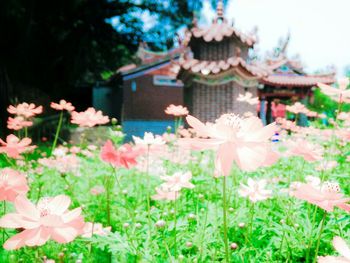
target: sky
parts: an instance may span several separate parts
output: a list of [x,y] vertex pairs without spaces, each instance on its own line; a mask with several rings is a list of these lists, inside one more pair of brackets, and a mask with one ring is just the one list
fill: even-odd
[[[305,68],[308,72],[312,73],[320,70],[323,71],[333,64],[336,68],[339,76],[344,74],[345,67],[350,65],[350,24],[348,19],[350,8],[350,0],[230,0],[225,10],[225,16],[230,21],[234,20],[234,26],[242,32],[251,32],[256,25],[258,28],[258,35],[259,41],[257,45],[258,52],[262,55],[276,47],[281,37],[285,38],[290,30],[291,37],[287,53],[292,57],[299,54]],[[215,10],[212,9],[208,1],[205,1],[201,16],[206,18],[207,22],[211,20],[215,15]]]

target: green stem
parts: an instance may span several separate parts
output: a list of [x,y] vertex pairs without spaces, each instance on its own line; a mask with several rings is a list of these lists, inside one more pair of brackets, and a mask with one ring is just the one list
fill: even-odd
[[109,226],[111,225],[110,214],[110,185],[109,187],[110,180],[111,179],[107,178],[106,183],[106,202],[107,202],[106,206],[107,214],[107,225]]
[[[282,260],[282,251],[284,240],[286,233],[286,229],[284,225],[283,226],[283,232],[280,246],[279,253]],[[292,202],[290,202],[289,205],[286,217],[285,223],[287,223],[288,219],[289,219],[289,215],[291,210],[292,204]]]
[[223,181],[223,219],[224,235],[225,253],[225,261],[226,263],[230,262],[229,257],[228,239],[227,226],[227,212],[226,195],[226,176],[224,176]]
[[151,216],[150,199],[150,183],[149,166],[149,159],[150,145],[147,145],[147,158],[146,169],[147,187],[147,208],[148,224],[149,228],[148,233],[149,241],[151,238]]
[[316,247],[315,256],[313,262],[314,263],[318,260],[317,259],[319,248],[321,237],[324,227],[325,219],[326,219],[327,211],[324,211],[323,217],[321,222],[321,226],[318,238]]
[[[2,242],[4,245],[5,239],[5,230],[3,227],[2,232]],[[6,213],[6,202],[4,199],[3,204],[3,215],[7,214]]]
[[55,137],[53,142],[51,150],[51,154],[50,154],[51,156],[56,146],[60,130],[62,125],[63,117],[63,111],[60,112],[60,113],[58,125],[56,131]]
[[[249,231],[249,239],[251,239],[253,235],[252,236],[253,228],[253,221],[255,209],[255,204],[253,201],[251,207],[250,212],[251,216],[250,220]],[[252,242],[253,241],[249,242],[252,243]]]
[[174,209],[174,257],[176,261],[177,255],[177,237],[176,239],[177,233],[177,205],[176,206],[177,202],[176,200],[177,198],[177,192],[175,192]]
[[310,250],[312,242],[312,238],[313,226],[315,222],[316,216],[316,215],[318,208],[319,207],[315,206],[311,227],[310,236],[309,235],[309,240],[307,248],[306,261],[306,263],[309,262]]

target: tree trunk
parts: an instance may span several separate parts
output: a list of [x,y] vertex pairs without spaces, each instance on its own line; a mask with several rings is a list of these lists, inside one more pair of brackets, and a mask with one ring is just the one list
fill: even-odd
[[6,67],[0,65],[0,136],[3,137],[8,134],[7,125],[7,119],[8,117],[7,108],[10,103],[10,99],[11,91],[10,84],[7,72]]

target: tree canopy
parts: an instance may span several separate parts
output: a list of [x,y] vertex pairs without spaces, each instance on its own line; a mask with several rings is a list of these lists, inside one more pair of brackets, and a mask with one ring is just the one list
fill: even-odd
[[[136,50],[139,42],[145,40],[152,40],[159,49],[172,45],[174,33],[181,27],[191,22],[193,12],[201,9],[201,1],[165,0],[54,0],[50,1],[38,0],[2,0],[0,4],[0,48],[1,52],[0,61],[0,100],[2,125],[5,120],[6,113],[4,107],[15,100],[31,100],[45,94],[52,99],[58,97],[63,98],[78,86],[91,85],[102,78],[103,73],[115,70],[122,65],[127,64]],[[149,18],[151,22],[145,22],[145,17]]]

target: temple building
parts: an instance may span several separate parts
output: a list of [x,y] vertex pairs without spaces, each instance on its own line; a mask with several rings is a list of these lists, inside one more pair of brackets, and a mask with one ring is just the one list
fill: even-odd
[[[178,47],[164,52],[155,52],[149,49],[145,43],[141,44],[137,53],[136,63],[130,64],[119,69],[112,78],[119,78],[122,84],[118,86],[122,93],[121,119],[126,133],[140,135],[144,130],[160,133],[164,132],[167,126],[172,124],[171,117],[165,114],[164,110],[169,104],[184,105],[188,107],[191,114],[203,121],[213,121],[224,113],[234,113],[242,115],[247,111],[260,116],[264,124],[272,122],[274,114],[283,112],[278,104],[285,104],[300,101],[305,105],[312,96],[313,88],[319,82],[330,84],[335,83],[335,73],[323,74],[307,74],[298,59],[292,59],[287,56],[286,51],[289,41],[289,37],[267,58],[258,60],[253,57],[255,44],[257,40],[256,30],[248,34],[244,34],[235,28],[224,16],[223,2],[219,0],[216,9],[216,16],[210,25],[201,28],[194,19],[192,28],[187,30],[184,38]],[[253,97],[259,97],[260,105],[251,105],[245,102],[237,101],[238,95],[250,92]]]
[[[273,53],[268,56],[264,62],[264,66],[268,70],[269,74],[260,80],[261,85],[259,86],[258,95],[261,104],[260,111],[260,116],[263,121],[269,123],[272,121],[272,115],[273,101],[279,100],[277,101],[284,103],[288,101],[294,102],[299,101],[304,104],[308,104],[308,100],[312,98],[313,92],[312,88],[316,86],[319,83],[331,84],[335,82],[335,72],[333,69],[331,72],[323,74],[310,74],[306,73],[298,57],[292,59],[287,56],[286,52],[290,39],[289,33],[287,37],[284,41],[281,41],[280,47],[276,48]],[[304,116],[299,120],[303,123],[303,118],[307,118]],[[265,104],[267,108],[265,110]]]
[[190,54],[186,53],[179,59],[178,68],[178,77],[184,84],[184,98],[185,104],[193,115],[204,121],[213,121],[219,116],[224,113],[231,112],[242,114],[247,111],[254,112],[255,107],[246,103],[238,102],[237,99],[239,94],[244,94],[247,90],[256,97],[258,90],[259,80],[268,76],[268,72],[264,68],[256,66],[249,62],[249,50],[252,49],[256,41],[255,35],[246,35],[240,32],[230,24],[224,16],[223,1],[218,1],[216,17],[208,27],[198,27],[196,23],[187,33],[185,43],[190,50]]
[[181,46],[165,52],[155,52],[150,50],[146,43],[141,43],[136,55],[136,63],[130,64],[118,69],[117,75],[122,79],[123,99],[122,120],[125,133],[141,136],[144,130],[159,133],[165,132],[166,128],[173,125],[173,121],[172,117],[165,114],[164,110],[169,104],[183,105],[183,83],[176,78],[176,74],[173,69],[174,61],[178,60],[180,56],[184,51],[184,48]]

